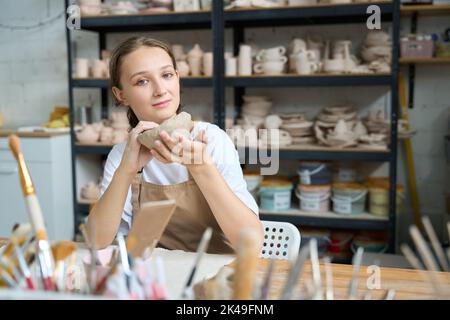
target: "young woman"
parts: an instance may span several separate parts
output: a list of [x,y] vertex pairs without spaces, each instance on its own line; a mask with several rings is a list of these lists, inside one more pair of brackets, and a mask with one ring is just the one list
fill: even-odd
[[[112,243],[119,230],[126,233],[132,223],[132,216],[142,202],[172,199],[176,201],[177,207],[158,245],[168,249],[179,249],[189,251],[195,251],[205,229],[209,226],[214,230],[210,243],[208,252],[222,253],[231,252],[236,245],[239,232],[244,229],[254,229],[262,243],[262,227],[258,217],[258,208],[256,202],[246,188],[237,152],[227,134],[217,126],[206,122],[193,122],[189,139],[184,137],[172,137],[166,132],[161,133],[154,149],[149,150],[137,141],[137,135],[146,130],[151,129],[180,112],[180,81],[174,57],[168,45],[157,40],[145,37],[133,37],[120,44],[112,53],[110,64],[110,77],[112,84],[112,90],[117,104],[128,107],[128,117],[131,128],[128,141],[114,146],[109,155],[105,165],[102,186],[102,195],[89,214],[87,229],[97,248],[102,248]],[[201,163],[188,161],[194,157],[193,150],[201,153]]]

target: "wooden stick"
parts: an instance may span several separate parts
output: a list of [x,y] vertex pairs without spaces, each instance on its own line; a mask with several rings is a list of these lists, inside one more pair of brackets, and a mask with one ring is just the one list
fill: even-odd
[[354,255],[352,265],[353,263],[353,271],[351,280],[349,285],[348,296],[349,299],[356,299],[358,283],[360,266],[362,261],[362,256],[364,251],[362,247],[358,247],[356,254]]
[[299,279],[302,272],[303,267],[310,254],[309,246],[304,246],[300,251],[298,255],[295,264],[291,268],[287,277],[285,285],[282,292],[281,299],[286,300],[292,299],[291,298],[293,291],[297,284],[298,279]]
[[320,273],[320,268],[318,256],[317,241],[317,239],[313,238],[309,243],[310,253],[312,268],[312,272],[314,288],[314,293],[312,299],[315,300],[323,300],[323,296],[322,289]]
[[403,254],[408,261],[411,265],[414,268],[418,270],[424,270],[424,266],[423,265],[415,255],[408,245],[406,244],[402,244],[400,247],[401,250]]
[[326,300],[334,300],[334,296],[333,279],[331,263],[330,257],[325,257],[324,259],[324,263],[326,279]]
[[266,272],[264,280],[261,287],[260,300],[267,300],[268,298],[271,281],[274,267],[275,261],[274,259],[269,259],[269,262],[268,269]]
[[439,271],[439,268],[431,252],[417,227],[418,226],[412,225],[409,230],[414,242],[422,258],[424,263],[428,270],[435,271]]
[[431,242],[431,244],[437,256],[442,269],[447,272],[449,271],[449,267],[447,262],[446,259],[444,251],[441,246],[433,227],[429,218],[430,217],[423,217],[422,220],[426,232]]

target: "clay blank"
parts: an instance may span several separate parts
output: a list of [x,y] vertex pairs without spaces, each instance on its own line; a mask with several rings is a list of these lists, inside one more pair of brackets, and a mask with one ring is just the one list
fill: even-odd
[[145,146],[150,149],[154,148],[155,141],[159,139],[159,136],[162,131],[166,131],[170,136],[175,130],[178,132],[186,136],[186,138],[189,138],[189,132],[192,126],[191,115],[185,112],[181,112],[174,117],[167,120],[157,127],[156,128],[145,131],[138,136],[138,141]]

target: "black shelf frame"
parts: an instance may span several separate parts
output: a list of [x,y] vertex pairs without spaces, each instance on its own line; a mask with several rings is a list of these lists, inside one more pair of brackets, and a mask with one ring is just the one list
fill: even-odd
[[[309,150],[303,150],[302,149],[294,150],[280,149],[276,151],[280,159],[285,160],[303,160],[307,161],[311,160],[335,161],[339,160],[346,161],[356,160],[357,161],[363,161],[386,162],[391,160],[391,151],[385,151],[374,152],[368,151],[352,151],[351,149],[346,151]],[[247,148],[237,147],[238,153],[247,159],[250,154],[254,154],[258,155],[258,150],[254,148]],[[273,152],[269,149],[260,151],[263,158],[272,157]]]
[[391,81],[392,75],[374,75],[323,75],[301,76],[288,75],[284,76],[259,76],[237,77],[226,77],[225,82],[226,86],[235,87],[286,87],[309,86],[389,86]]
[[[367,3],[359,3],[361,4],[338,5],[328,4],[330,5],[322,5],[295,7],[285,7],[265,9],[242,9],[225,11],[225,27],[238,27],[249,28],[256,27],[306,25],[315,24],[331,24],[360,23],[366,21],[366,17]],[[376,5],[380,7],[382,21],[392,21],[393,7],[391,3],[383,1],[370,3],[370,5]]]
[[276,221],[289,222],[294,224],[308,227],[321,228],[351,229],[356,230],[375,230],[380,231],[388,229],[388,220],[373,220],[332,218],[311,217],[307,216],[292,215],[290,216],[282,214],[270,213],[260,213],[260,218],[264,220]]
[[[211,12],[182,13],[97,17],[81,18],[81,30],[98,32],[100,50],[106,47],[106,34],[110,32],[119,33],[135,31],[207,29],[212,29],[214,57],[224,57],[225,29],[231,27],[233,35],[233,51],[237,56],[239,44],[245,41],[245,29],[256,27],[280,27],[292,25],[364,23],[367,18],[366,10],[368,5],[378,5],[381,9],[381,19],[392,23],[393,38],[391,75],[339,75],[293,76],[289,75],[273,77],[224,77],[224,59],[214,59],[214,73],[211,79],[203,78],[182,79],[182,86],[193,87],[212,87],[214,103],[214,121],[223,129],[225,122],[225,87],[232,87],[234,92],[235,116],[239,116],[242,104],[242,99],[247,87],[345,86],[385,86],[391,90],[391,144],[389,152],[361,152],[305,151],[280,150],[280,159],[313,160],[343,160],[382,161],[389,162],[390,196],[389,206],[390,210],[388,221],[376,221],[324,218],[310,218],[295,216],[287,217],[279,215],[261,214],[262,219],[287,221],[296,224],[334,228],[384,230],[389,232],[389,252],[394,252],[396,233],[396,208],[395,204],[396,194],[396,186],[398,95],[400,1],[363,3],[359,4],[317,6],[313,7],[297,7],[223,11],[223,0],[214,0]],[[108,79],[72,79],[72,59],[71,46],[72,32],[66,28],[66,37],[68,50],[69,98],[71,128],[73,189],[76,212],[86,212],[90,206],[77,203],[75,161],[77,154],[96,154],[107,155],[112,147],[106,146],[90,146],[75,144],[74,128],[75,110],[73,102],[73,88],[100,88],[102,93],[102,105],[107,106]],[[102,111],[102,116],[107,114],[106,107]]]
[[103,16],[93,17],[86,17],[81,19],[81,29],[95,32],[106,33],[112,32],[116,33],[121,32],[144,31],[153,30],[151,31],[166,30],[208,29],[211,28],[211,16],[212,12],[204,11],[202,12],[182,13],[156,14],[141,15],[143,14],[131,15]]

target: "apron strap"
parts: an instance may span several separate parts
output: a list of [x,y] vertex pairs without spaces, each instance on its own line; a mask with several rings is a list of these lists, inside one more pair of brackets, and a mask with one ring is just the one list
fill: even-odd
[[132,208],[132,212],[133,216],[136,214],[140,207],[140,196],[141,190],[142,174],[142,170],[135,175],[135,176],[132,182],[131,187],[132,194],[131,198]]

